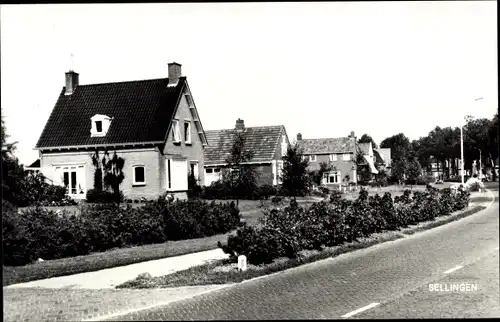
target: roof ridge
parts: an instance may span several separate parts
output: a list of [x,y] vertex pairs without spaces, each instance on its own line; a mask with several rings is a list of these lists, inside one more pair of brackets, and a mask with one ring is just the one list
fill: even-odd
[[317,138],[307,139],[303,139],[300,141],[311,140],[319,140],[334,139],[348,139],[351,137],[336,137],[334,138],[331,137],[327,138]]
[[[163,80],[168,80],[168,77],[162,77],[164,78],[145,79],[138,80],[122,81],[111,82],[95,83],[82,85],[78,85],[78,87],[85,87],[101,85],[120,84],[125,84],[137,82],[149,82]],[[183,76],[179,78],[185,78],[187,77]]]
[[[249,127],[245,126],[245,129],[265,128],[276,127],[284,127],[284,125],[269,125],[267,126],[255,126]],[[223,131],[233,131],[236,129],[234,128],[226,128],[224,129],[206,130],[205,132]]]

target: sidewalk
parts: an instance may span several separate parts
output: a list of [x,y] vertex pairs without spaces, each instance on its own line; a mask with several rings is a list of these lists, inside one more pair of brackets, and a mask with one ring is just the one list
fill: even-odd
[[169,274],[195,266],[201,265],[210,261],[224,259],[229,257],[221,249],[217,248],[212,250],[155,260],[101,270],[97,271],[33,281],[24,283],[14,284],[4,287],[8,289],[15,288],[31,288],[35,287],[52,288],[91,289],[107,289],[112,288],[127,281],[135,278],[140,274],[147,272],[153,276],[160,276]]

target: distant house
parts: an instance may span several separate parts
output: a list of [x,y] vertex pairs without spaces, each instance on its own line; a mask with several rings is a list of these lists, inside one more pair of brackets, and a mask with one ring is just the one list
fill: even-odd
[[171,62],[168,66],[168,78],[85,85],[79,85],[79,74],[73,71],[66,72],[66,83],[62,90],[35,148],[39,151],[41,172],[55,183],[66,186],[68,195],[76,199],[84,199],[89,188],[93,188],[93,176],[95,170],[90,157],[95,150],[114,152],[125,160],[124,172],[125,178],[120,187],[127,198],[151,198],[169,192],[183,198],[188,188],[188,174],[191,170],[202,184],[204,180],[204,157],[203,150],[207,143],[204,131],[186,78],[181,73],[181,64]]
[[331,138],[303,139],[301,133],[297,134],[297,143],[302,152],[304,158],[309,160],[308,171],[320,170],[320,164],[324,162],[330,165],[334,168],[332,171],[328,172],[323,175],[322,184],[328,187],[334,188],[345,182],[348,176],[349,181],[356,183],[357,179],[356,159],[358,148],[354,132],[351,132],[351,135],[347,137]]
[[26,172],[30,173],[31,174],[35,174],[40,173],[40,159],[35,160],[32,164],[27,167],[24,168]]
[[358,147],[360,152],[362,153],[365,160],[363,164],[367,166],[370,174],[378,174],[379,172],[378,167],[379,169],[380,165],[379,163],[376,167],[377,155],[380,159],[380,155],[379,153],[374,151],[372,144],[372,142],[367,142],[369,143],[358,143]]
[[380,171],[385,171],[386,175],[390,177],[392,167],[391,150],[390,148],[377,148],[379,149],[374,149],[374,153],[375,157],[376,158],[375,163],[378,167],[377,169]]
[[245,127],[243,120],[238,119],[233,129],[210,130],[206,131],[206,135],[208,143],[204,151],[204,157],[205,185],[209,185],[213,182],[222,179],[222,170],[226,169],[228,165],[226,161],[230,154],[236,132],[242,133],[245,140],[245,144],[244,151],[254,151],[254,156],[247,164],[255,168],[258,175],[257,181],[258,185],[268,184],[275,185],[281,183],[281,170],[283,166],[282,156],[286,155],[289,142],[284,125],[251,127]]

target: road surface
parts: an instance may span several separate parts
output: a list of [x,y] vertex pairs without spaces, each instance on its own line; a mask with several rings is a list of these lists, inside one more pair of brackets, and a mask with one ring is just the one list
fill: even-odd
[[[499,299],[499,264],[498,260],[499,234],[499,208],[497,197],[495,203],[486,210],[458,221],[401,239],[303,266],[170,304],[115,317],[114,320],[148,320],[297,319],[381,318],[500,317]],[[437,292],[429,290],[429,284],[440,285],[441,289],[454,283],[472,285],[478,289],[466,291],[450,292],[443,291]]]

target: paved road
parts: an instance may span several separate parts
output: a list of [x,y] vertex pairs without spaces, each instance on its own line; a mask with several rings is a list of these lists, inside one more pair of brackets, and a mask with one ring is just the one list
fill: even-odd
[[[252,281],[246,282],[164,306],[144,310],[117,317],[116,320],[157,320],[240,319],[299,319],[328,318],[335,319],[375,302],[381,305],[351,317],[414,317],[433,316],[460,317],[464,315],[469,317],[498,316],[499,308],[498,301],[491,300],[498,297],[498,256],[499,239],[499,209],[497,200],[489,209],[461,220],[409,237],[300,267]],[[447,294],[424,292],[430,283],[444,283],[454,278],[461,281],[477,282],[479,289],[476,293]],[[444,272],[463,264],[463,268],[448,274]],[[434,309],[426,313],[430,306]],[[496,278],[497,284],[492,283]]]

